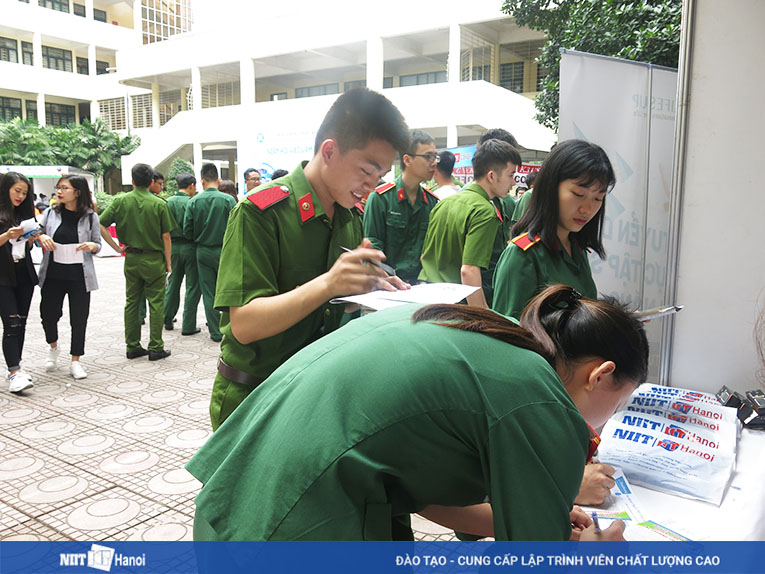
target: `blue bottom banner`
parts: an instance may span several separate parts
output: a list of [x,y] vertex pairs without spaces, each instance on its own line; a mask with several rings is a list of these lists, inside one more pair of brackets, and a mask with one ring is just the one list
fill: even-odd
[[442,574],[546,572],[563,573],[720,573],[741,574],[765,572],[765,542],[716,542],[702,543],[670,542],[586,543],[555,542],[211,542],[0,542],[0,574],[96,573],[101,572],[148,574],[286,573],[374,574],[378,573],[411,574],[419,573]]

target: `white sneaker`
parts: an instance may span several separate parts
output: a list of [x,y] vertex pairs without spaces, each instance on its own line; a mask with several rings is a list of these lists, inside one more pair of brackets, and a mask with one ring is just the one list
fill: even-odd
[[57,365],[57,361],[59,354],[60,350],[58,346],[55,348],[49,347],[45,364],[45,370],[50,372],[56,369]]
[[14,374],[9,376],[9,392],[14,393],[18,393],[34,386],[31,377],[26,373],[22,371],[19,371]]
[[70,373],[72,377],[76,380],[83,379],[87,377],[87,373],[79,361],[72,361],[70,364]]

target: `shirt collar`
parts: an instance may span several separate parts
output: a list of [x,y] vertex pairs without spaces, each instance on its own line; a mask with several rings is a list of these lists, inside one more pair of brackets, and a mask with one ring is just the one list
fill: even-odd
[[[407,200],[406,192],[403,184],[402,175],[399,175],[395,180],[397,199],[400,202]],[[416,196],[415,201],[415,205],[419,203],[427,203],[426,195],[427,193],[422,182],[419,185],[419,191]]]
[[475,182],[473,182],[468,185],[462,189],[463,192],[466,191],[472,192],[484,198],[488,201],[490,201],[488,194],[480,185]]

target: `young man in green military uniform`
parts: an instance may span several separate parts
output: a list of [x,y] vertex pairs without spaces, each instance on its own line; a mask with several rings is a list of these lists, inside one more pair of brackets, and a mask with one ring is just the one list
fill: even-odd
[[[165,349],[162,337],[164,291],[167,274],[171,272],[171,242],[170,233],[176,225],[165,201],[155,196],[147,189],[152,182],[154,170],[147,164],[136,164],[132,170],[133,191],[116,197],[110,206],[106,208],[100,217],[102,235],[108,234],[107,227],[115,222],[118,238],[127,246],[124,264],[124,273],[126,282],[125,327],[126,353],[128,360],[149,354],[149,360],[157,360],[170,356],[170,351]],[[150,337],[148,350],[141,346],[141,331],[138,311],[139,301],[144,293],[148,301],[150,316]]]
[[491,305],[493,272],[499,258],[507,243],[508,237],[500,212],[492,202],[496,198],[503,198],[507,196],[514,182],[513,176],[521,158],[518,151],[506,142],[499,140],[488,140],[477,148],[472,161],[475,181],[463,188],[458,194],[447,197],[434,208],[431,214],[430,223],[423,247],[421,280],[434,283],[441,282],[459,283],[482,287],[467,298],[468,304],[488,309]]
[[178,227],[171,231],[172,251],[172,270],[165,293],[164,310],[164,324],[166,330],[173,330],[173,321],[180,305],[180,290],[184,275],[186,279],[186,285],[181,333],[183,335],[191,335],[201,332],[196,323],[197,309],[201,293],[198,279],[195,244],[183,235],[183,224],[187,207],[190,201],[196,195],[196,179],[192,173],[183,173],[176,176],[179,191],[167,200],[168,207]]
[[229,195],[217,190],[220,179],[215,164],[204,164],[201,170],[201,177],[204,190],[201,194],[195,195],[188,203],[184,219],[183,230],[184,236],[195,244],[198,275],[210,338],[217,343],[222,339],[220,328],[220,312],[216,310],[214,302],[218,269],[226,226],[230,212],[236,205],[236,201]]
[[421,269],[420,258],[431,211],[438,201],[437,197],[421,184],[433,178],[438,156],[434,140],[428,133],[413,129],[409,148],[401,157],[401,174],[393,184],[384,184],[376,188],[376,192],[369,195],[364,210],[364,235],[372,242],[372,246],[385,252],[387,257],[387,263],[395,268],[398,276],[409,283],[416,281]]
[[[251,192],[231,211],[221,254],[215,304],[221,312],[221,330],[224,335],[210,409],[213,428],[217,428],[246,396],[288,358],[314,340],[339,326],[344,312],[343,306],[328,304],[333,297],[363,293],[379,287],[392,289],[403,284],[367,262],[380,262],[386,257],[362,237],[361,219],[352,207],[388,172],[396,156],[407,150],[409,137],[408,129],[399,111],[383,96],[366,89],[355,89],[341,95],[331,107],[317,133],[314,157],[279,180],[278,185],[268,184]],[[342,248],[357,248],[350,254]]]
[[[161,172],[154,170],[151,183],[148,187],[149,191],[156,196],[159,197],[164,189],[164,176]],[[139,301],[139,317],[142,325],[145,324],[146,314],[147,316],[147,309],[146,298],[144,294],[141,294]],[[177,225],[182,227],[182,221]]]

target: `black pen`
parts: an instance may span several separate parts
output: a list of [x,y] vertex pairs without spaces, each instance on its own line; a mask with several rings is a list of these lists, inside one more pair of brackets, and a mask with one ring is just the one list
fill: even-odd
[[[379,263],[373,260],[364,260],[365,262],[370,264],[381,269],[389,276],[396,276],[396,272],[394,268],[386,264],[381,262]],[[353,253],[353,250],[346,247],[341,247],[345,252]]]

